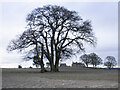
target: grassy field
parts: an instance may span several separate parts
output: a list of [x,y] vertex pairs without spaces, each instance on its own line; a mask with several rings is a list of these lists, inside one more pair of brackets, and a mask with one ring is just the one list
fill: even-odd
[[34,69],[36,68],[28,69],[29,68],[23,69],[16,69],[18,68],[10,69],[2,69],[2,87],[5,88],[102,88],[117,88],[118,86],[118,70],[112,70],[98,69],[74,67],[62,67],[64,68],[60,68],[60,72],[52,72],[40,73],[40,69]]

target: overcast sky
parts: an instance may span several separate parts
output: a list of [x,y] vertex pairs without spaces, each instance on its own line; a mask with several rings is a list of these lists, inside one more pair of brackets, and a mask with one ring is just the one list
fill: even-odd
[[[91,20],[92,24],[93,27],[92,27],[96,37],[97,37],[97,44],[96,48],[91,47],[86,47],[86,53],[90,53],[94,52],[104,60],[106,56],[114,56],[118,61],[118,3],[116,2],[2,2],[0,6],[1,10],[0,11],[1,16],[0,17],[1,22],[0,39],[0,61],[1,67],[16,67],[20,64],[26,67],[28,67],[30,66],[32,62],[24,62],[22,59],[22,54],[15,52],[8,53],[6,50],[7,46],[12,39],[16,38],[17,35],[21,34],[25,29],[26,24],[25,20],[28,13],[29,13],[34,9],[38,7],[42,7],[44,5],[48,5],[48,4],[64,6],[66,8],[70,10],[74,10],[78,12],[78,13],[83,19],[84,20]],[[74,57],[69,60],[66,61],[69,66],[71,64],[73,60],[79,61],[79,57],[81,54],[78,55],[78,57]]]

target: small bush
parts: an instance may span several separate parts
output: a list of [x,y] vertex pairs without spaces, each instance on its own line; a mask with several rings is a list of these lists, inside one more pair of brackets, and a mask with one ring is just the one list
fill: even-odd
[[31,66],[28,68],[33,68]]
[[20,65],[18,65],[18,68],[22,68],[22,66]]

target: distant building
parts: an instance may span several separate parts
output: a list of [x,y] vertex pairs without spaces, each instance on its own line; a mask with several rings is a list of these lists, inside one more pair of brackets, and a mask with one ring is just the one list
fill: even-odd
[[62,63],[64,64],[60,64],[60,67],[66,67],[67,66],[66,63]]
[[85,64],[83,63],[79,63],[75,62],[75,64],[73,61],[72,66],[73,67],[85,67]]

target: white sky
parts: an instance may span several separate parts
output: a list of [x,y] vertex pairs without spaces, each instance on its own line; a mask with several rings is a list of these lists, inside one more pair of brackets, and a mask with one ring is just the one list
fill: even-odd
[[[113,56],[118,60],[118,2],[75,2],[71,0],[71,2],[68,1],[64,2],[59,0],[58,2],[50,0],[49,2],[25,2],[22,0],[24,2],[9,2],[6,0],[5,1],[0,3],[0,26],[0,61],[1,67],[16,67],[20,64],[24,66],[29,67],[30,66],[32,62],[24,62],[22,59],[22,54],[21,54],[14,52],[8,53],[6,50],[7,46],[12,39],[16,38],[16,36],[26,29],[25,28],[26,24],[25,19],[28,13],[29,13],[34,9],[38,7],[42,7],[44,5],[48,5],[48,4],[64,6],[66,8],[70,10],[74,10],[77,11],[80,16],[85,20],[89,19],[90,20],[92,21],[93,30],[98,41],[97,42],[97,46],[96,48],[88,47],[87,46],[86,53],[90,53],[94,52],[98,54],[102,59],[105,59],[105,57],[110,55]],[[74,57],[70,59],[72,60],[67,61],[68,65],[70,65],[73,60],[79,61],[79,57]],[[80,53],[79,55],[76,56],[80,56]]]

